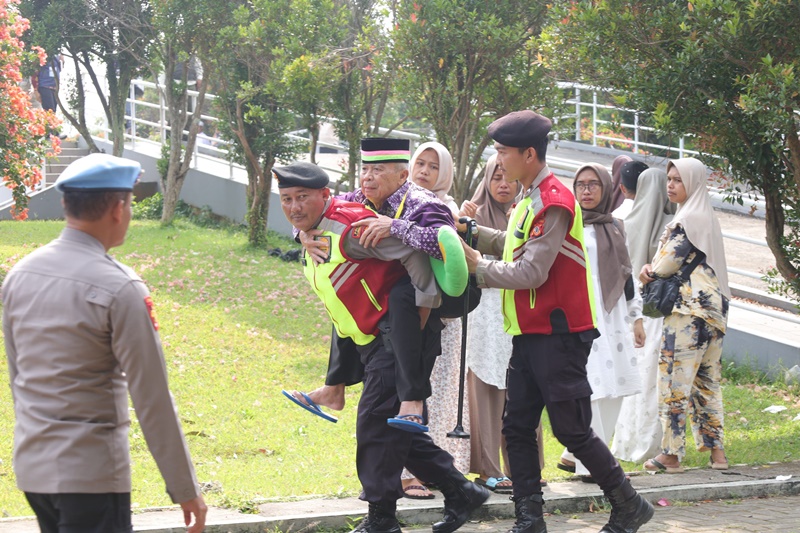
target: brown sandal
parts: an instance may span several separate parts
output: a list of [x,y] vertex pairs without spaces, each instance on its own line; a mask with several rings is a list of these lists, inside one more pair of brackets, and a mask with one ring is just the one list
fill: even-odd
[[[403,488],[405,498],[413,499],[426,500],[435,498],[435,496],[432,492],[422,485],[411,484]],[[423,494],[414,494],[409,491],[418,491]]]

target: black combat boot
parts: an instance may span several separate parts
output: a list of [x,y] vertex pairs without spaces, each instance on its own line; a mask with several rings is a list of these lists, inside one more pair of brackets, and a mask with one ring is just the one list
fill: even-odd
[[547,533],[546,525],[543,516],[543,500],[542,495],[537,494],[533,494],[528,496],[517,498],[511,498],[515,503],[515,511],[516,521],[514,525],[508,533]]
[[651,504],[636,492],[627,479],[620,486],[613,490],[604,493],[611,504],[612,508],[609,522],[603,528],[599,533],[634,533],[638,531],[639,527],[649,521],[654,516],[654,510]]
[[396,517],[396,502],[382,502],[374,503],[370,502],[369,507],[368,514],[351,533],[401,533],[401,529]]
[[481,506],[489,498],[490,493],[486,488],[479,486],[465,478],[458,470],[452,467],[445,479],[435,481],[445,498],[443,519],[432,526],[433,533],[452,533],[462,526],[467,520],[471,511]]

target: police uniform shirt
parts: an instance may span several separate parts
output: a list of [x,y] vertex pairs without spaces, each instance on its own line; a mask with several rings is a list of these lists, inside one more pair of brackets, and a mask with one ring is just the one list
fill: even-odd
[[141,429],[174,503],[188,501],[199,495],[195,473],[167,381],[167,371],[148,290],[134,271],[110,258],[101,243],[86,233],[67,227],[60,237],[21,260],[9,273],[3,286],[3,329],[16,416],[14,466],[19,489],[38,493],[125,493],[131,491],[130,469],[128,391],[131,397]]
[[382,239],[377,246],[366,248],[361,245],[358,239],[351,234],[358,229],[352,231],[344,237],[344,251],[355,260],[361,259],[372,258],[388,261],[399,260],[408,273],[415,290],[416,305],[420,307],[437,308],[441,303],[441,297],[430,263],[429,256],[408,246],[397,238],[389,237]]
[[[563,244],[571,224],[571,216],[565,208],[551,207],[546,212],[541,234],[528,239],[523,246],[523,255],[521,259],[512,263],[480,259],[476,269],[476,279],[479,286],[520,290],[540,287],[547,280],[549,272]],[[502,257],[507,232],[479,226],[478,237],[478,250],[482,253]],[[551,172],[548,166],[545,166],[536,177],[528,190],[524,191],[518,201],[532,195],[543,181]]]

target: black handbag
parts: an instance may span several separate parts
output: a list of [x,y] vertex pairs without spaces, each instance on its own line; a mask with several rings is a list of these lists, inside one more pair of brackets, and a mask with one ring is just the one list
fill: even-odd
[[442,318],[460,318],[464,316],[466,298],[469,298],[467,313],[471,312],[479,305],[481,298],[481,289],[477,286],[477,282],[474,274],[469,276],[469,282],[467,287],[462,295],[455,297],[442,293],[442,303],[438,310],[438,315]]
[[669,316],[672,312],[674,305],[677,300],[681,286],[689,277],[693,271],[705,258],[705,254],[698,250],[693,261],[681,267],[680,271],[677,273],[665,278],[657,277],[651,282],[645,285],[642,290],[643,306],[642,315],[652,318],[659,318]]

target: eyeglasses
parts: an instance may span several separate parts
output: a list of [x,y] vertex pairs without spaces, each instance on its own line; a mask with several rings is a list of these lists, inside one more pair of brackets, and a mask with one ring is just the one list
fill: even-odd
[[575,184],[575,190],[578,191],[588,190],[591,192],[595,192],[602,189],[602,183],[598,181],[591,181],[589,182],[579,182]]

